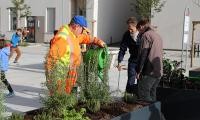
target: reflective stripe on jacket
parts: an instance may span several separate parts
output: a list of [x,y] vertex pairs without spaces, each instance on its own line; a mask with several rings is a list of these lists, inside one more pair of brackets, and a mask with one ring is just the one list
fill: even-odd
[[83,34],[77,37],[72,33],[68,25],[63,25],[58,32],[53,38],[51,42],[51,47],[47,56],[47,67],[46,65],[47,72],[52,69],[55,65],[70,67],[70,72],[65,74],[69,74],[70,78],[68,78],[65,80],[66,84],[66,93],[70,93],[71,92],[71,88],[75,85],[77,77],[76,67],[77,67],[80,65],[81,61],[81,53],[80,44],[84,44],[94,43],[98,45],[104,44],[102,43],[104,42],[96,38],[92,41],[90,40],[90,36],[85,34]]

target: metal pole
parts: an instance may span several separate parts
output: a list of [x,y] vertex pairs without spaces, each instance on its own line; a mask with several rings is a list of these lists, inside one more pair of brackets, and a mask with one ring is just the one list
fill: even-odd
[[193,21],[192,25],[193,23],[192,34],[192,44],[191,49],[192,47],[191,52],[191,62],[190,67],[193,67],[193,63],[194,53],[194,33],[195,27],[195,23]]
[[185,15],[186,9],[185,7],[184,14],[183,27],[183,33],[182,37],[183,35],[182,40],[182,44],[181,57],[181,68],[183,68],[183,55],[184,49],[183,51],[184,47],[184,33],[185,19]]
[[188,42],[186,45],[186,53],[185,66],[185,70],[187,70],[187,65],[188,53]]
[[184,44],[182,39],[182,44],[181,57],[181,68],[183,68],[183,54]]
[[188,47],[188,43],[189,35],[189,30],[190,20],[189,13],[190,15],[189,9],[190,8],[186,7],[184,13],[184,22],[183,33],[182,48],[181,63],[181,68],[183,68],[183,54],[184,50],[183,52],[184,46],[185,43],[186,54],[185,63],[185,69],[187,69],[187,61],[188,57],[187,59],[188,55],[187,57],[188,52],[187,54],[188,50],[187,51]]

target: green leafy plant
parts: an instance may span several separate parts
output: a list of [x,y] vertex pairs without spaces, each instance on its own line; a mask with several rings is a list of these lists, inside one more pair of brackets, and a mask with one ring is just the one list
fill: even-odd
[[[104,49],[102,48],[92,48],[94,49],[89,49],[84,56],[84,62],[82,66],[80,67],[79,71],[78,84],[80,87],[80,100],[85,103],[88,110],[92,112],[96,112],[100,110],[101,103],[102,104],[104,104],[109,102],[110,100],[110,96],[108,82],[108,71],[109,61],[109,57],[107,53],[107,49],[105,47],[104,50],[100,55],[100,50]],[[100,62],[103,64],[99,65],[99,58],[101,57],[105,58],[104,59],[104,60]],[[103,56],[98,56],[101,55]]]
[[63,120],[91,120],[89,118],[84,116],[85,112],[86,114],[86,109],[82,108],[81,107],[80,111],[76,111],[75,109],[70,110],[66,109],[63,109],[62,113],[63,115]]
[[0,82],[0,120],[4,119],[3,118],[3,114],[5,111],[5,106],[3,105],[4,101],[3,91],[4,89],[2,82]]
[[99,111],[101,106],[100,100],[93,99],[89,99],[86,101],[86,105],[89,111],[94,112],[94,113]]
[[15,15],[17,19],[16,23],[17,21],[17,28],[21,27],[20,26],[20,18],[26,17],[31,15],[30,7],[31,9],[31,7],[26,4],[25,5],[25,0],[11,0],[11,2],[13,5],[14,6],[7,9],[12,9],[12,11],[14,15],[14,17]]
[[124,97],[124,101],[128,103],[135,103],[137,99],[137,96],[134,94],[129,93],[125,92]]
[[24,120],[24,116],[20,114],[16,113],[12,113],[12,115],[6,120]]
[[52,65],[52,69],[51,70],[47,70],[46,68],[46,74],[47,80],[44,84],[49,90],[45,97],[43,98],[42,99],[43,102],[45,107],[49,108],[53,108],[57,110],[61,109],[66,108],[66,109],[74,107],[75,104],[77,104],[77,98],[75,93],[67,94],[65,91],[66,80],[69,78],[69,75],[67,74],[70,70],[69,66],[66,66],[62,61],[58,61],[55,63],[53,62],[54,60],[50,64]]
[[162,87],[168,87],[183,88],[185,87],[185,83],[188,78],[184,75],[185,71],[185,69],[181,68],[180,67],[181,61],[172,60],[164,58],[163,61],[163,75],[161,79],[161,82],[160,83]]
[[[43,112],[41,114],[38,114],[38,115],[34,116],[34,120],[55,120],[55,119],[60,120],[53,116],[53,111],[50,109],[50,110],[48,110],[48,112]],[[61,119],[60,119],[61,120]]]
[[161,12],[161,10],[165,3],[165,1],[157,0],[137,0],[133,3],[132,3],[135,7],[137,13],[140,17],[149,18],[154,17],[155,11],[156,13]]
[[68,81],[69,75],[67,74],[70,70],[70,68],[68,63],[64,63],[63,61],[59,60],[57,60],[57,61],[52,58],[52,62],[51,60],[48,67],[51,67],[51,69],[47,69],[47,59],[45,65],[46,67],[45,72],[47,80],[46,81],[43,85],[45,85],[48,89],[50,91],[46,91],[46,93],[44,97],[41,97],[42,103],[44,104],[44,108],[45,108],[43,113],[34,117],[38,120],[55,119],[63,119],[64,113],[63,115],[63,110],[69,110],[73,108],[77,103],[77,97],[76,93],[67,94],[65,90],[66,82],[67,79]]

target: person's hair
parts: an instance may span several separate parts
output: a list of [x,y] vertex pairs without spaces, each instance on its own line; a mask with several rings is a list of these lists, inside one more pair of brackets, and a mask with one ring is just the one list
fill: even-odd
[[75,28],[75,24],[76,25],[74,21],[75,20],[71,20],[69,24],[71,26],[73,27],[71,28]]
[[11,46],[10,41],[11,40],[0,39],[0,49],[4,48],[5,47],[10,47]]
[[137,25],[137,19],[135,17],[132,17],[128,18],[129,19],[125,22],[128,24],[133,24]]
[[54,30],[53,34],[54,32],[54,37],[58,32],[58,30]]
[[136,27],[138,29],[140,29],[141,26],[144,26],[144,28],[148,28],[150,25],[149,19],[147,18],[142,18],[138,23]]
[[75,23],[73,19],[72,18],[69,24],[71,25],[74,25]]
[[23,29],[19,28],[15,31],[19,31],[22,32],[22,30]]

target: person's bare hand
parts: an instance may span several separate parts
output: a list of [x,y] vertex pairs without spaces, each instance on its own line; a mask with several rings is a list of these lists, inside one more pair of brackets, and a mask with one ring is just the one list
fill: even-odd
[[140,73],[137,73],[136,77],[138,81],[140,78]]
[[122,70],[122,65],[120,63],[116,66],[119,72],[120,71]]

